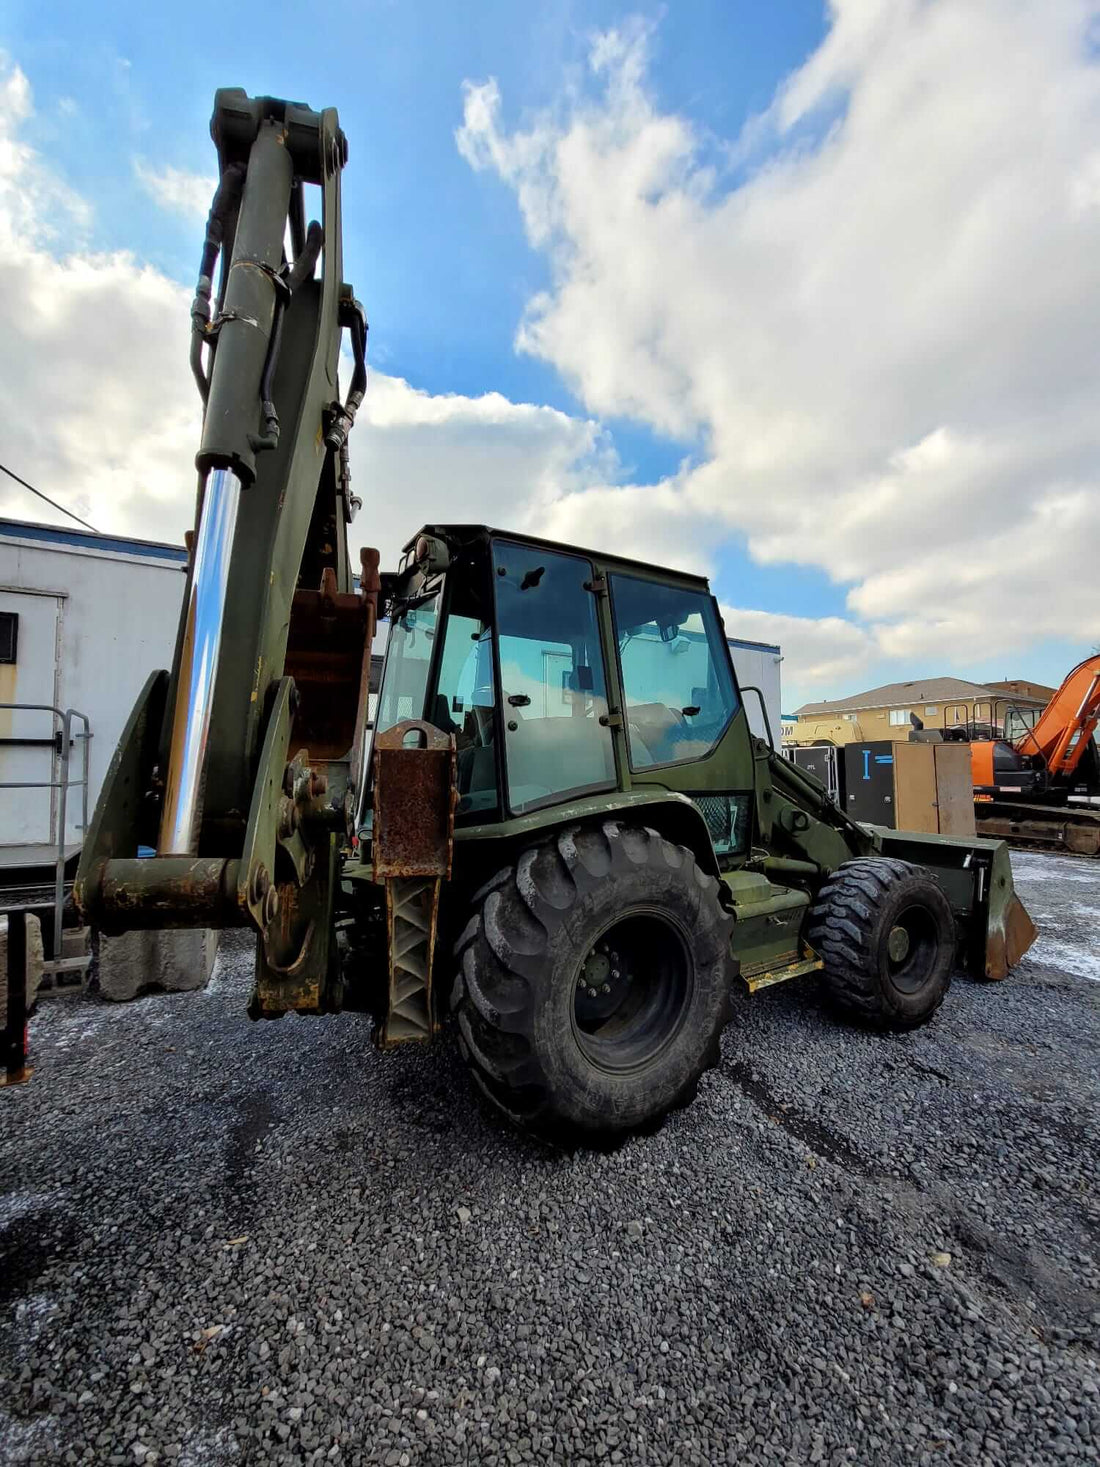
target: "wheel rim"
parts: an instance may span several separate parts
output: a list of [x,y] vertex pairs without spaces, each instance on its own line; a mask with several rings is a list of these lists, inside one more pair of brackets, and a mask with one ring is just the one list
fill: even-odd
[[939,950],[939,931],[933,913],[923,905],[913,904],[899,912],[885,937],[883,959],[886,975],[896,990],[906,994],[914,994],[926,983],[934,967]]
[[594,938],[573,982],[572,1021],[577,1044],[591,1063],[608,1072],[625,1072],[648,1064],[671,1044],[682,1025],[692,994],[695,979],[687,939],[677,924],[653,910],[635,909],[616,920]]

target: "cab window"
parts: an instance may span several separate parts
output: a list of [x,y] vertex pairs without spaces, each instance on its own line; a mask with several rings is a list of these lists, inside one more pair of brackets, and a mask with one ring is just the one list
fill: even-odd
[[572,795],[613,786],[616,782],[612,738],[607,722],[607,696],[594,595],[586,587],[593,575],[589,561],[534,547],[495,540],[493,549],[500,678],[500,709],[503,722],[509,807],[517,814]]
[[453,609],[448,616],[437,681],[429,718],[436,727],[455,736],[458,815],[493,812],[497,805],[494,739],[494,695],[491,628],[477,616],[463,614]]
[[638,770],[699,759],[714,749],[739,706],[720,623],[712,598],[705,592],[673,587],[625,575],[611,575],[610,582],[624,696],[627,737],[632,769]]
[[399,608],[393,617],[388,640],[381,687],[374,720],[376,732],[381,732],[406,719],[422,719],[425,713],[425,698],[438,618],[438,590]]

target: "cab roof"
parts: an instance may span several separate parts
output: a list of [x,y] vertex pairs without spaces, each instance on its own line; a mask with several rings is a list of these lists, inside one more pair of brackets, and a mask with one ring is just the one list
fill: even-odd
[[709,592],[708,578],[687,571],[593,549],[484,525],[435,523],[423,526],[405,545],[404,550],[411,551],[421,535],[434,536],[450,544],[467,545],[480,542],[486,544],[493,538],[505,539],[514,543],[587,558],[604,567],[620,567],[642,571],[655,576],[682,584],[690,585]]

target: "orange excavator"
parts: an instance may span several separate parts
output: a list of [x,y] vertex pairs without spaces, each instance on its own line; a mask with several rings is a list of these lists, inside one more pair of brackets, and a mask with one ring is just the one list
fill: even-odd
[[1010,705],[1003,710],[1002,737],[971,739],[972,771],[980,833],[1004,838],[1017,845],[1061,849],[1074,854],[1100,855],[1100,803],[1093,803],[1100,794],[1100,755],[1093,735],[1100,720],[1100,654],[1083,660],[1071,671],[1032,727],[1027,725],[1027,715]]

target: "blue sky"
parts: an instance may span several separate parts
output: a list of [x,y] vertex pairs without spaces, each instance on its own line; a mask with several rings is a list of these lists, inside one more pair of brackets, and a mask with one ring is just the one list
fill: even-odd
[[[472,173],[455,148],[453,133],[462,121],[462,82],[496,76],[515,116],[554,104],[566,77],[583,69],[591,33],[647,8],[608,3],[548,3],[530,7],[503,0],[461,6],[441,0],[349,4],[339,9],[341,39],[313,37],[298,45],[302,7],[286,4],[227,6],[46,5],[9,0],[0,41],[33,81],[39,115],[27,134],[74,186],[100,203],[91,242],[99,248],[133,248],[189,284],[197,254],[194,224],[166,217],[140,188],[130,167],[132,156],[208,174],[214,157],[207,130],[214,89],[226,85],[338,107],[356,165],[345,177],[345,261],[370,311],[372,358],[431,391],[481,392],[492,386],[514,398],[581,410],[555,371],[512,350],[516,323],[529,296],[547,284],[546,262],[528,248],[514,202],[498,181]],[[689,6],[648,8],[659,18],[654,73],[658,93],[671,109],[688,109],[703,126],[734,136],[747,114],[765,107],[777,82],[818,43],[825,23],[821,0],[794,0],[774,8],[749,0],[710,0]],[[614,423],[640,473],[660,472],[678,461],[683,448],[653,440],[635,425]],[[55,111],[65,98],[76,100],[82,125],[74,129]]]
[[[639,237],[675,194],[691,215],[685,239],[722,288],[721,221],[728,209],[733,242],[785,192],[787,214],[830,183],[844,147],[860,158],[850,111],[872,105],[879,82],[904,63],[894,38],[875,28],[879,0],[845,0],[832,12],[819,0],[699,0],[663,7],[606,3],[348,3],[326,23],[290,5],[78,6],[9,0],[0,23],[0,50],[27,79],[34,101],[17,134],[42,168],[90,206],[81,223],[45,247],[97,256],[123,249],[170,281],[192,286],[202,219],[158,204],[138,170],[211,175],[214,156],[207,129],[214,88],[226,84],[338,107],[352,150],[344,180],[346,272],[369,310],[373,368],[435,399],[496,394],[595,425],[603,458],[590,503],[573,497],[552,524],[605,526],[595,507],[650,524],[645,545],[658,555],[664,533],[658,510],[606,488],[672,484],[668,558],[703,559],[724,604],[751,613],[736,630],[793,646],[794,695],[833,696],[888,677],[943,672],[1057,679],[1091,637],[1073,606],[1060,621],[1021,619],[1018,632],[983,640],[980,590],[966,591],[980,526],[945,560],[938,590],[934,562],[916,573],[892,552],[888,527],[857,556],[821,520],[833,495],[839,504],[858,476],[885,505],[915,455],[942,430],[957,457],[1009,430],[984,400],[959,403],[929,386],[939,359],[901,361],[929,404],[904,418],[891,398],[874,417],[884,425],[853,458],[835,454],[820,474],[789,447],[782,477],[750,481],[780,436],[814,435],[820,380],[833,366],[819,340],[817,380],[798,381],[797,320],[789,305],[820,288],[814,249],[773,280],[771,318],[746,322],[743,353],[731,329],[709,341],[702,309],[678,270],[677,252],[634,251],[632,207]],[[599,362],[586,350],[569,295],[609,271],[596,196],[584,207],[568,203],[567,165],[552,151],[520,164],[507,149],[533,133],[560,144],[587,137],[597,163],[645,159],[658,123],[686,133],[649,197],[611,199],[623,269],[642,283],[614,309],[638,316],[629,337],[618,321],[605,322]],[[645,317],[651,307],[663,322],[653,361],[684,389],[671,417],[659,394],[598,386],[608,371],[625,385],[648,350]],[[495,79],[500,108],[464,151],[455,142],[464,121],[464,83],[481,86]],[[974,469],[986,506],[1012,501],[1022,540],[1032,508],[1025,486],[997,487],[985,462]],[[885,327],[878,368],[862,354],[852,367],[853,394],[896,367],[898,339]],[[905,520],[897,533],[924,553],[949,489],[929,482],[930,521]],[[826,309],[842,318],[861,270],[847,261],[830,285]],[[526,209],[524,188],[551,198],[550,238],[539,238]],[[900,0],[893,14],[937,60],[919,7]],[[990,575],[984,605],[991,621],[1014,591],[1009,576]],[[628,37],[608,69],[593,68],[595,37]],[[778,115],[772,101],[792,77],[811,98]],[[978,0],[957,0],[996,41],[1010,45]],[[539,343],[517,350],[517,332],[538,300]],[[60,493],[47,461],[11,465]],[[761,514],[760,501],[789,495],[787,524]],[[1039,597],[1034,569],[1020,550],[1024,599]],[[782,336],[793,367],[770,361],[769,331]],[[751,428],[767,446],[750,452],[730,443]],[[719,315],[747,273],[713,294]],[[874,321],[882,308],[853,302],[852,319]],[[936,156],[938,114],[928,111],[929,155]],[[697,338],[669,345],[689,317]],[[865,523],[844,498],[854,540]],[[34,513],[34,506],[5,500],[3,513]],[[748,122],[768,118],[759,136],[744,134]],[[854,227],[836,211],[838,234]],[[754,409],[742,418],[740,392]]]

